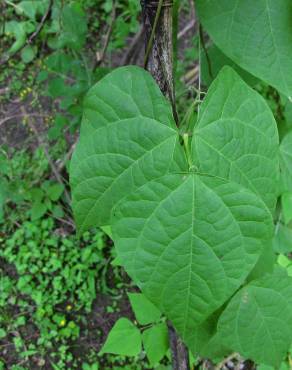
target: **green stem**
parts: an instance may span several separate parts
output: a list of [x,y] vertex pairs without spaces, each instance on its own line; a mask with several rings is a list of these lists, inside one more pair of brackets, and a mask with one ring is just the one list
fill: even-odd
[[182,137],[183,137],[183,142],[187,159],[189,167],[190,170],[193,166],[191,154],[189,143],[189,135],[186,133],[184,133]]

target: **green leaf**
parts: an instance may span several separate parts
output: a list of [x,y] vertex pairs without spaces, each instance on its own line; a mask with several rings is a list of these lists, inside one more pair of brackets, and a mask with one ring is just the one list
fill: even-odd
[[134,356],[138,355],[141,351],[141,336],[140,332],[136,326],[132,322],[125,318],[120,318],[115,324],[108,335],[107,339],[99,353],[100,356],[105,353],[109,353],[126,356]]
[[24,0],[17,4],[17,9],[21,9],[23,13],[34,21],[37,13],[42,14],[47,10],[47,9],[49,2],[48,0],[37,0],[39,1],[31,0]]
[[263,199],[272,213],[276,204],[278,168],[278,136],[276,123],[268,106],[262,97],[242,81],[238,75],[229,67],[224,67],[212,84],[201,106],[198,121],[194,129],[192,145],[192,153],[195,164],[199,171],[231,180],[240,184],[253,191]]
[[139,67],[121,67],[107,75],[89,91],[84,103],[84,112],[80,140],[71,160],[70,173],[70,181],[72,189],[72,205],[76,221],[80,232],[84,231],[92,226],[101,226],[109,224],[111,211],[114,205],[124,197],[146,182],[162,175],[170,170],[181,170],[186,169],[184,157],[179,144],[179,139],[172,115],[172,111],[169,103],[162,94],[150,75]]
[[80,50],[85,44],[87,32],[87,23],[85,15],[80,3],[75,1],[65,5],[62,10],[62,23],[63,29],[60,35],[58,42],[60,47],[68,46],[74,50]]
[[292,279],[287,276],[282,270],[278,269],[271,275],[266,275],[262,278],[254,281],[242,289],[232,298],[219,320],[218,325],[218,330],[224,343],[243,356],[257,362],[277,367],[278,368],[291,343],[292,337]]
[[202,76],[202,80],[208,87],[216,77],[222,68],[227,65],[233,68],[240,76],[245,82],[251,86],[256,85],[259,81],[258,79],[246,71],[241,68],[234,62],[225,55],[221,50],[216,47],[213,43],[207,50],[207,54],[202,52],[201,71]]
[[274,237],[273,244],[274,251],[278,253],[291,253],[292,251],[292,229],[286,226],[279,224],[279,225],[276,229],[276,233]]
[[280,0],[276,1],[272,0],[207,0],[197,0],[196,4],[200,20],[216,45],[230,58],[240,66],[259,78],[271,85],[287,96],[292,96],[292,25],[291,21],[292,7],[292,2],[289,0]]
[[102,226],[100,227],[103,232],[111,239],[112,239],[112,235],[111,226],[107,225],[106,226]]
[[281,180],[281,188],[282,186],[281,192],[292,192],[292,131],[291,131],[284,137],[280,145],[280,158]]
[[29,45],[22,49],[21,53],[21,57],[24,63],[30,63],[34,58],[36,53],[34,48],[31,46]]
[[150,328],[143,331],[142,337],[143,345],[146,352],[147,357],[151,366],[157,364],[165,355],[169,347],[168,338],[168,331],[167,327],[165,323],[161,323],[153,326]]
[[53,201],[57,201],[60,197],[62,194],[64,190],[64,186],[65,185],[56,183],[54,184],[49,186],[46,192],[49,198]]
[[262,244],[269,240],[273,229],[271,217],[264,204],[255,194],[237,184],[227,182],[217,178],[192,174],[173,174],[147,183],[125,199],[113,211],[113,233],[116,249],[127,271],[143,292],[173,323],[184,339],[202,322],[225,302],[240,285],[254,266],[262,250]]
[[32,207],[30,211],[31,215],[31,220],[34,221],[40,218],[46,213],[47,209],[46,205],[40,202],[35,202]]
[[187,344],[194,355],[210,359],[215,363],[219,362],[231,352],[229,348],[223,345],[220,337],[217,332],[217,324],[219,316],[222,312],[222,308],[220,308],[205,321],[197,327],[196,331],[192,333]]
[[7,54],[13,54],[15,53],[25,44],[26,40],[27,29],[26,22],[8,21],[10,22],[5,23],[5,33],[8,34],[12,33],[15,39],[15,41],[9,49]]
[[161,313],[143,294],[139,293],[128,293],[128,296],[133,310],[136,318],[139,324],[144,325],[145,325],[156,322],[160,318],[161,314]]
[[292,192],[285,192],[282,196],[281,198],[282,210],[285,223],[288,224],[292,219]]
[[276,255],[273,246],[272,240],[269,240],[269,241],[265,246],[262,253],[259,258],[255,266],[249,275],[247,279],[247,281],[253,280],[261,277],[267,273],[271,273],[273,272],[276,260]]

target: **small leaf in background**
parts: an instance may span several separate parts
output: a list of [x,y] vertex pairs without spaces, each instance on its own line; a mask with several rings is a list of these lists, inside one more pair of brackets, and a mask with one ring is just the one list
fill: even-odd
[[278,257],[277,262],[279,265],[285,268],[289,266],[291,263],[290,259],[284,255],[282,254],[281,253]]
[[128,293],[128,296],[137,321],[142,325],[147,325],[147,324],[156,322],[161,317],[161,313],[158,308],[151,303],[142,293]]
[[109,353],[127,356],[134,356],[138,355],[141,351],[141,345],[142,347],[141,338],[141,334],[138,328],[129,320],[125,318],[120,318],[114,325],[109,333],[105,343],[99,353],[101,355],[105,353]]
[[[284,218],[285,224],[288,224],[292,219],[292,194],[291,192],[287,192],[283,194],[282,193],[281,202],[282,206],[282,210]],[[292,147],[291,149],[291,156],[292,154]]]
[[44,192],[43,189],[39,188],[32,188],[28,193],[27,195],[29,199],[35,203],[37,202],[41,202],[44,196]]
[[8,34],[13,34],[15,41],[12,45],[8,51],[8,54],[13,54],[19,50],[25,43],[26,39],[26,27],[25,22],[22,22],[10,21],[6,23],[5,24],[5,33]]
[[4,338],[7,334],[5,330],[1,328],[0,329],[0,339]]
[[66,84],[63,78],[59,77],[57,77],[50,80],[49,79],[48,88],[48,95],[52,97],[53,98],[55,98],[66,95],[66,91],[67,89]]
[[46,213],[47,209],[47,206],[46,208],[45,204],[39,202],[35,202],[32,207],[30,211],[31,216],[31,220],[34,221],[40,218]]
[[21,50],[21,57],[24,63],[30,63],[34,58],[36,54],[35,48],[33,48],[33,47],[29,45],[25,47]]
[[274,366],[278,368],[289,348],[292,338],[292,280],[280,266],[271,274],[267,274],[262,278],[252,282],[238,291],[230,301],[219,319],[218,326],[218,330],[223,342],[230,348],[236,352],[240,352],[245,358],[249,358],[258,363]]
[[53,201],[57,201],[60,197],[62,194],[64,190],[64,185],[62,184],[56,183],[54,184],[49,186],[47,190],[47,194],[49,198]]
[[39,14],[43,14],[46,10],[48,6],[49,2],[48,0],[36,0],[38,1],[32,0],[24,0],[17,4],[17,9],[21,9],[24,15],[33,20],[35,20],[36,15]]
[[69,123],[68,119],[64,116],[59,114],[57,114],[54,120],[53,125],[48,131],[48,136],[49,140],[55,140],[59,138],[65,126]]
[[59,205],[54,205],[52,209],[52,213],[53,217],[60,218],[61,218],[65,215],[64,214],[63,208]]
[[84,45],[86,40],[87,28],[87,23],[84,11],[82,9],[80,3],[76,2],[69,3],[64,6],[62,12],[62,21],[63,31],[59,38],[59,46],[62,47],[67,46],[75,50],[80,50]]
[[165,355],[169,347],[168,335],[168,331],[167,327],[165,323],[155,325],[148,329],[144,330],[142,337],[143,345],[146,352],[147,357],[149,360],[151,366],[157,364]]

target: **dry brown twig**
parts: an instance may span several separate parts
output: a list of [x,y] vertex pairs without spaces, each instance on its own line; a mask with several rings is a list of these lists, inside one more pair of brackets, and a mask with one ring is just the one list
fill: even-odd
[[49,117],[49,115],[48,114],[32,113],[20,113],[22,114],[17,114],[6,117],[4,119],[0,120],[0,126],[9,121],[10,120],[17,118],[26,117]]

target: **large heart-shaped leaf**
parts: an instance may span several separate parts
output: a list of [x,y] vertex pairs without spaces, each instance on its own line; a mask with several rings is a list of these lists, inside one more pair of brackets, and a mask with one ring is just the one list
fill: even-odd
[[117,69],[103,79],[94,87],[90,91],[85,100],[84,107],[84,113],[81,132],[81,138],[71,162],[70,180],[73,191],[73,209],[77,223],[80,232],[92,226],[109,224],[112,208],[118,201],[146,182],[171,170],[184,170],[186,166],[183,153],[180,149],[179,140],[170,105],[164,97],[149,74],[139,68],[132,67]]
[[278,160],[278,136],[276,123],[271,112],[263,98],[253,90],[229,67],[224,67],[211,86],[201,107],[198,122],[195,127],[192,144],[192,152],[195,163],[199,171],[232,180],[252,190],[262,198],[272,213],[274,209],[277,194]]
[[115,244],[119,255],[127,271],[142,290],[171,320],[184,338],[211,314],[224,303],[239,286],[255,264],[262,249],[262,242],[272,237],[272,220],[263,202],[252,192],[234,183],[227,182],[217,178],[192,174],[172,174],[147,183],[125,199],[115,208],[113,218],[113,232]]
[[219,320],[218,327],[218,331],[222,341],[230,348],[238,352],[246,358],[250,358],[259,363],[263,363],[274,366],[278,368],[292,341],[292,279],[287,276],[283,271],[276,270],[272,275],[266,275],[260,279],[252,282],[247,286],[241,289],[232,299],[226,308]]
[[275,87],[288,97],[292,97],[292,23],[291,19],[292,9],[292,4],[291,0],[202,0],[196,0],[196,5],[203,25],[217,46],[230,58],[243,68]]
[[71,164],[71,183],[73,187],[73,208],[80,231],[92,226],[107,224],[112,220],[113,234],[119,257],[128,272],[144,293],[174,324],[184,339],[189,343],[193,342],[193,331],[224,304],[245,280],[255,265],[264,247],[271,239],[273,227],[271,213],[275,203],[276,192],[271,178],[277,177],[278,162],[276,146],[278,141],[274,121],[266,104],[229,68],[224,68],[212,85],[200,112],[200,116],[192,142],[192,157],[194,164],[190,173],[186,167],[185,155],[173,119],[170,105],[162,95],[152,78],[144,71],[135,67],[119,68],[108,75],[91,90],[86,99],[81,138]]

